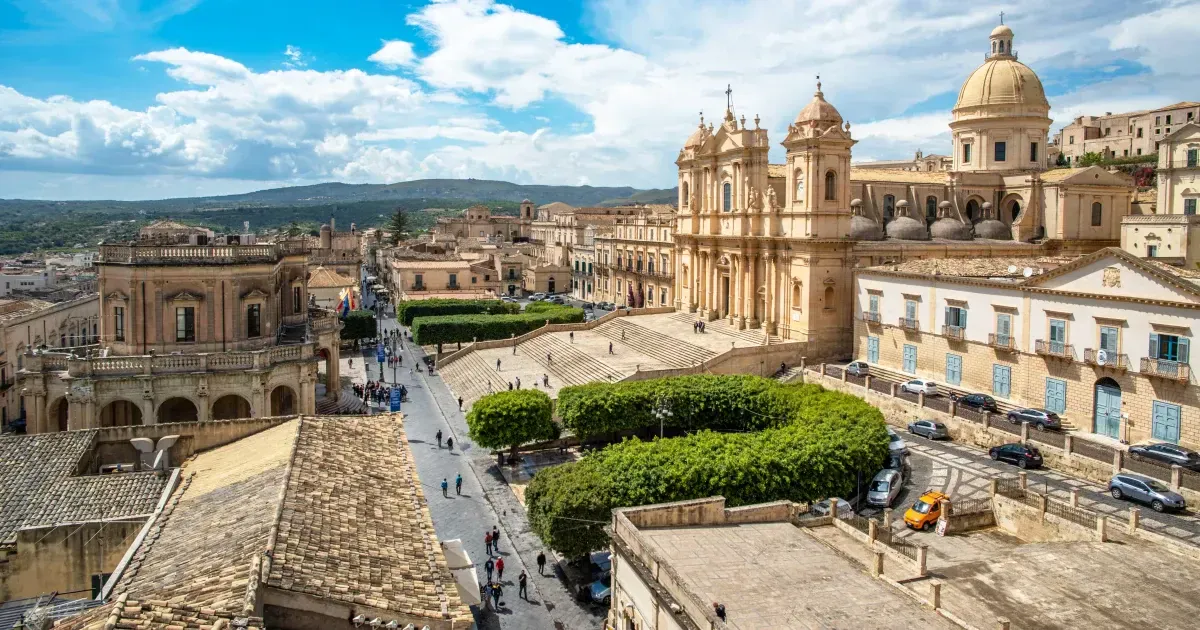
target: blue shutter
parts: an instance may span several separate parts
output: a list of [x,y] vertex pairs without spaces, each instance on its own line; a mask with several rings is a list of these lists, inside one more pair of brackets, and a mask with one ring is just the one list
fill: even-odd
[[1157,334],[1151,332],[1149,340],[1149,357],[1154,359],[1158,358],[1159,343],[1159,339]]
[[1189,364],[1189,339],[1186,337],[1180,337],[1178,343],[1178,362],[1182,364]]

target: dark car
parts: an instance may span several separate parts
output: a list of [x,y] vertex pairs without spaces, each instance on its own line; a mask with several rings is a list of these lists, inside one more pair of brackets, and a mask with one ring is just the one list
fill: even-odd
[[1189,470],[1200,471],[1200,453],[1169,443],[1157,443],[1153,444],[1132,446],[1128,452],[1134,458],[1150,460],[1168,465],[1178,465]]
[[1041,454],[1038,449],[1019,443],[1012,443],[990,448],[989,455],[993,460],[1012,463],[1023,469],[1030,468],[1040,468],[1043,462]]
[[1044,431],[1048,429],[1061,429],[1061,420],[1056,413],[1044,409],[1030,408],[1019,409],[1008,412],[1007,417],[1010,422],[1016,424],[1027,422],[1039,431]]
[[984,411],[997,412],[998,408],[995,399],[985,394],[977,393],[974,393],[956,398],[957,406],[982,412]]
[[908,426],[908,431],[912,434],[921,436],[932,440],[945,439],[949,439],[949,433],[945,424],[931,420],[924,419],[912,422]]

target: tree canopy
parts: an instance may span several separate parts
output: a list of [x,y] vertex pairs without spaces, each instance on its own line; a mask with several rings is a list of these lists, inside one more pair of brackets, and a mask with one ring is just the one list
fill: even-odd
[[479,445],[491,449],[512,448],[529,442],[553,439],[559,434],[552,420],[552,405],[550,397],[540,390],[513,390],[493,393],[481,398],[473,404],[466,418],[471,438]]

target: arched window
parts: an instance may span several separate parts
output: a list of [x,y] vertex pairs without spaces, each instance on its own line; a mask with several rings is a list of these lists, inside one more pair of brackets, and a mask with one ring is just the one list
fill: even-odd
[[824,291],[824,309],[834,309],[834,291],[833,287],[826,287]]
[[970,199],[967,204],[967,213],[968,219],[972,222],[979,220],[980,207],[978,201],[974,199]]
[[894,218],[895,204],[895,197],[889,194],[884,196],[883,211],[883,218],[885,222],[889,221]]
[[797,309],[801,309],[801,288],[799,284],[793,285],[792,296],[792,307]]
[[1092,204],[1091,221],[1091,226],[1100,226],[1102,223],[1102,205],[1099,201]]
[[824,198],[831,201],[836,200],[836,174],[832,171],[828,171],[825,176],[825,191]]
[[689,195],[689,186],[686,181],[682,183],[681,191],[682,195],[682,205],[687,206],[690,200]]
[[937,215],[937,198],[933,196],[928,196],[926,200],[926,216],[928,221],[932,221],[936,219]]
[[803,201],[804,193],[804,173],[798,170],[795,175],[796,182],[795,191],[795,201],[799,202]]
[[731,184],[727,182],[723,186],[723,210],[728,213],[732,208],[732,193]]

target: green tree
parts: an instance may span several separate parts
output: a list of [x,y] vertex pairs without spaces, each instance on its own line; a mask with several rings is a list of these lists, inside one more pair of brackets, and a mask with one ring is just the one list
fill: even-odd
[[493,393],[483,397],[474,403],[466,418],[470,437],[479,445],[490,449],[511,448],[511,457],[515,458],[518,446],[525,443],[557,438],[558,431],[552,420],[552,405],[549,395],[539,390],[514,390]]
[[1068,166],[1068,161],[1063,153],[1059,153],[1056,159],[1056,166],[1060,167],[1064,167]]
[[1100,165],[1106,160],[1102,154],[1095,152],[1086,152],[1079,158],[1078,165],[1082,167]]
[[390,241],[393,246],[405,238],[410,230],[409,225],[408,217],[401,208],[397,208],[387,224],[387,229],[390,233]]
[[292,221],[288,226],[286,230],[286,234],[289,238],[293,238],[297,237],[301,235],[301,229],[296,221]]
[[375,313],[369,310],[357,310],[349,312],[343,320],[345,324],[341,332],[342,340],[349,340],[369,338],[373,338],[377,336],[377,325]]

